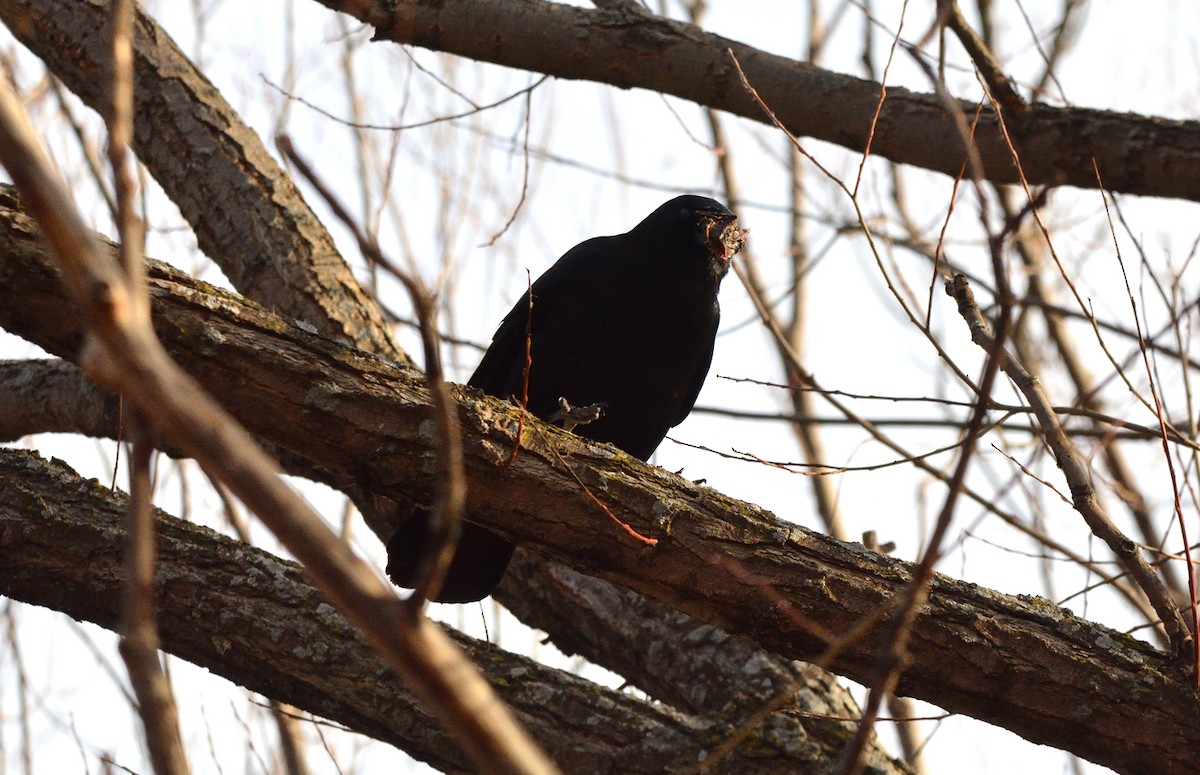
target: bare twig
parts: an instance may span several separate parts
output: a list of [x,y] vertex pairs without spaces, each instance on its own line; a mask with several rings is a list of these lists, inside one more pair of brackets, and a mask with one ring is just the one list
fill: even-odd
[[33,754],[35,746],[30,723],[31,697],[31,689],[18,631],[18,618],[16,613],[21,604],[12,599],[6,599],[3,606],[2,617],[4,621],[5,643],[11,652],[12,666],[10,670],[15,673],[17,700],[16,722],[20,744],[19,760],[24,772],[29,773],[34,771]]
[[[158,775],[186,775],[189,771],[179,726],[178,715],[170,685],[158,660],[159,644],[156,621],[155,590],[156,544],[153,514],[151,508],[152,487],[150,465],[153,448],[149,427],[136,415],[129,463],[130,493],[129,528],[126,549],[126,575],[123,634],[119,647],[135,694],[152,766]],[[112,45],[110,109],[107,122],[109,136],[108,155],[114,178],[115,214],[120,240],[119,257],[129,294],[129,312],[133,325],[149,325],[149,297],[146,293],[142,225],[134,206],[137,187],[130,164],[132,131],[132,29],[134,9],[133,0],[115,0],[110,19]]]
[[307,775],[309,768],[306,762],[303,737],[300,731],[298,713],[297,709],[288,704],[273,700],[269,704],[271,714],[276,723],[279,734],[281,751],[283,756],[283,763],[285,775]]
[[[1096,536],[1104,540],[1149,599],[1162,622],[1178,658],[1190,650],[1192,638],[1186,621],[1161,580],[1141,556],[1134,542],[1124,536],[1110,519],[1097,498],[1081,455],[1063,429],[1047,398],[1039,381],[1008,353],[1003,353],[1001,367],[1030,403],[1043,429],[1045,437],[1059,467],[1067,478],[1073,504]],[[956,299],[960,313],[970,328],[972,340],[989,352],[996,351],[990,328],[976,304],[966,280],[962,275],[956,275],[953,282],[947,285],[947,291]]]
[[1012,81],[1005,73],[986,44],[968,24],[956,0],[947,3],[949,11],[946,17],[946,24],[955,34],[971,58],[980,74],[987,84],[993,98],[997,100],[1002,108],[1017,116],[1022,115],[1028,106],[1017,92]]
[[[791,319],[785,322],[776,318],[775,325],[783,334],[797,360],[801,360],[804,346],[804,323],[807,314],[804,302],[805,288],[804,280],[810,261],[804,241],[804,220],[801,214],[805,196],[803,181],[805,156],[793,146],[789,154],[792,182],[790,253],[791,257]],[[736,174],[731,149],[718,112],[710,108],[705,110],[717,164],[727,201],[736,211],[743,201],[743,193]],[[833,484],[827,479],[815,477],[810,480],[817,513],[829,534],[839,538],[845,537]],[[824,459],[822,440],[815,426],[793,425],[793,430],[806,457],[810,462]],[[746,271],[738,277],[753,286],[753,293],[759,297],[766,297],[766,286],[760,275],[756,254],[745,246],[737,259]],[[815,413],[811,393],[797,390],[791,396],[796,415],[807,416]],[[789,382],[798,388],[804,385],[801,375],[788,366],[788,353],[781,351],[779,355]],[[810,9],[810,40],[819,39],[819,14],[815,2]],[[691,21],[699,25],[702,4],[693,5]],[[775,311],[766,305],[765,309],[774,319]]]
[[[1191,640],[1194,677],[1200,687],[1200,610],[1197,603],[1196,570],[1193,564],[1188,539],[1187,524],[1179,494],[1180,490],[1169,444],[1169,433],[1165,413],[1155,381],[1141,329],[1141,324],[1136,302],[1132,292],[1109,211],[1107,198],[1104,194],[1099,168],[1095,166],[1096,173],[1114,244],[1114,252],[1119,264],[1132,310],[1132,315],[1139,339],[1139,348],[1147,377],[1156,415],[1160,426],[1163,454],[1170,477],[1174,508],[1181,537],[1186,564],[1188,584],[1188,609],[1191,616]],[[1173,643],[1177,648],[1181,644]]]
[[[157,775],[185,775],[190,771],[184,752],[176,707],[168,681],[158,661],[159,642],[155,620],[155,587],[156,547],[154,519],[150,502],[151,492],[150,457],[153,447],[142,437],[136,440],[129,456],[130,492],[129,526],[126,547],[126,581],[124,591],[124,620],[120,651],[127,668],[145,733],[152,766]],[[137,432],[140,437],[145,429],[139,428]]]
[[264,83],[284,96],[287,100],[298,102],[322,116],[345,126],[356,129],[396,132],[420,128],[470,117],[505,104],[519,97],[525,96],[528,100],[530,94],[549,79],[550,75],[544,75],[531,84],[486,105],[472,105],[472,109],[455,114],[437,117],[427,120],[406,124],[393,125],[366,123],[341,117],[321,107],[301,96],[293,93],[263,77]]
[[466,495],[466,482],[463,470],[462,448],[456,413],[442,369],[434,299],[419,278],[406,272],[383,255],[375,240],[367,236],[337,197],[322,182],[296,151],[289,138],[280,135],[277,142],[281,151],[313,186],[355,237],[364,256],[374,264],[384,268],[399,280],[409,293],[419,324],[425,360],[425,372],[433,404],[441,482],[430,515],[430,527],[417,576],[416,586],[409,601],[414,616],[426,600],[436,597],[453,558],[461,527],[461,517]]

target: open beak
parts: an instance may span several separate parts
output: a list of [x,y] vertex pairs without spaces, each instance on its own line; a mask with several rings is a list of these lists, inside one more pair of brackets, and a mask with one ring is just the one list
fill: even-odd
[[711,254],[726,263],[742,249],[746,241],[749,229],[739,229],[737,217],[726,213],[706,215],[705,230],[705,238]]

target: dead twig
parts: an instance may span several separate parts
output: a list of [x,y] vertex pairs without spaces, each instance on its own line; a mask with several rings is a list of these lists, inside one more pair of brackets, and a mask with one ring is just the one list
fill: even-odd
[[363,255],[372,263],[385,269],[400,281],[409,293],[419,325],[423,348],[426,378],[432,401],[441,481],[430,512],[430,527],[417,576],[416,586],[409,600],[411,612],[416,615],[425,601],[436,597],[453,558],[461,528],[461,517],[466,497],[466,482],[463,466],[462,447],[455,408],[442,369],[434,298],[418,277],[410,274],[385,257],[374,239],[367,236],[335,194],[325,186],[308,164],[301,158],[288,137],[281,136],[276,140],[280,150],[322,197],[355,238]]
[[959,273],[947,287],[947,293],[955,298],[960,314],[969,326],[972,340],[987,351],[1001,353],[1001,366],[1030,404],[1043,430],[1045,439],[1068,483],[1074,507],[1083,517],[1094,534],[1106,543],[1148,598],[1162,622],[1177,657],[1187,653],[1193,639],[1185,619],[1160,578],[1138,552],[1137,545],[1122,533],[1110,519],[1097,498],[1081,455],[1062,427],[1046,396],[1039,380],[1009,353],[995,350],[996,344],[989,325],[976,303],[965,277]]
[[[179,727],[178,714],[170,684],[160,665],[155,598],[156,540],[152,507],[151,457],[153,449],[151,430],[137,411],[133,412],[133,441],[129,458],[130,498],[123,607],[123,631],[119,646],[135,694],[151,763],[157,775],[186,775],[190,771]],[[114,179],[115,210],[113,214],[120,237],[119,258],[128,288],[137,290],[129,295],[131,316],[135,324],[147,325],[149,317],[149,298],[145,291],[144,231],[134,205],[137,186],[131,165],[132,117],[133,108],[132,33],[134,10],[133,0],[115,0],[109,20],[111,39],[110,103],[107,124],[109,138],[107,151]]]

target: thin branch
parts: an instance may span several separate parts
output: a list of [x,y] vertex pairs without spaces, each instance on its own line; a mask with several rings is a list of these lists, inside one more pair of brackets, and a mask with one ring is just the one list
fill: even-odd
[[129,457],[130,495],[126,549],[123,631],[119,646],[137,702],[137,710],[143,725],[152,766],[157,775],[185,775],[190,772],[179,728],[178,714],[170,686],[158,660],[159,642],[156,623],[155,588],[156,548],[154,518],[150,503],[151,493],[150,459],[152,447],[143,437],[133,443]]
[[[1192,637],[1185,619],[1161,580],[1138,552],[1135,544],[1120,532],[1098,501],[1082,457],[1063,429],[1047,398],[1039,381],[1009,354],[1005,353],[1001,366],[1030,403],[1044,431],[1046,440],[1067,480],[1075,508],[1084,518],[1091,530],[1108,545],[1150,600],[1170,638],[1176,658],[1191,651]],[[952,284],[947,284],[947,291],[956,299],[960,313],[969,326],[972,340],[989,352],[997,352],[990,328],[976,304],[965,278],[957,274]]]
[[532,92],[548,80],[550,76],[544,75],[531,84],[523,88],[485,105],[472,105],[471,109],[460,113],[432,118],[428,120],[406,124],[393,125],[366,123],[343,118],[321,107],[301,96],[292,93],[273,83],[264,76],[260,76],[266,85],[280,93],[288,100],[298,102],[322,116],[344,126],[356,129],[395,132],[427,127],[474,116],[507,103],[523,95],[528,99]]
[[1028,106],[1017,92],[1012,81],[1005,73],[986,44],[968,24],[956,0],[950,0],[946,4],[950,10],[945,23],[955,34],[971,58],[993,97],[1000,104],[1000,108],[1009,112],[1014,116],[1022,116],[1026,111]]
[[[176,707],[169,683],[159,663],[155,603],[156,538],[151,504],[152,490],[150,465],[153,448],[150,430],[139,415],[134,417],[134,440],[129,458],[130,499],[123,633],[119,648],[127,667],[145,734],[152,765],[157,775],[186,775],[190,770],[185,756]],[[120,261],[130,302],[127,308],[128,326],[149,326],[149,298],[145,290],[144,233],[133,204],[138,190],[130,164],[132,129],[132,29],[134,13],[134,0],[115,0],[109,22],[112,39],[110,83],[111,100],[106,122],[109,135],[108,154],[113,174],[116,205],[115,217],[120,237]]]
[[1120,267],[1139,340],[1139,347],[1160,428],[1163,453],[1170,477],[1175,513],[1185,555],[1188,584],[1188,609],[1191,616],[1190,626],[1194,677],[1200,688],[1200,610],[1197,599],[1196,570],[1192,562],[1190,545],[1188,540],[1187,521],[1184,515],[1179,493],[1180,489],[1169,444],[1169,432],[1164,410],[1142,335],[1140,318],[1121,254],[1120,248],[1112,222],[1107,200],[1103,193],[1103,187],[1098,166],[1096,172],[1114,244],[1114,252]]

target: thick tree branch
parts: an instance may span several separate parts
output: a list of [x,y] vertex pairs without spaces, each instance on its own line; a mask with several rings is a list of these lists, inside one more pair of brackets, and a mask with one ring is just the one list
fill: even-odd
[[[654,698],[691,713],[720,717],[741,726],[770,703],[781,709],[755,726],[764,741],[783,744],[812,765],[812,771],[834,772],[843,751],[848,728],[830,719],[859,718],[858,705],[833,674],[815,666],[787,659],[626,588],[584,575],[560,564],[536,561],[526,550],[518,550],[494,596],[526,624],[553,634],[555,646],[569,654],[578,654],[621,675]],[[890,756],[876,740],[867,753],[867,770],[875,775],[911,772],[905,762]]]
[[[543,0],[443,0],[435,3],[418,0],[319,0],[322,4],[377,27],[378,38],[556,76],[652,90],[769,124],[760,108],[742,87],[727,52],[732,49],[751,83],[794,135],[827,141],[855,151],[865,150],[881,88],[879,84],[770,54],[683,23],[627,10],[591,10]],[[1006,116],[1030,184],[1067,185],[1090,189],[1096,186],[1093,158],[1099,162],[1105,186],[1114,191],[1200,201],[1200,123],[1096,110],[1053,107],[1037,103],[1021,117]],[[937,96],[890,86],[871,143],[872,154],[955,177],[963,166],[962,140]],[[1020,180],[992,107],[984,106],[974,136],[988,181],[1014,184]],[[973,116],[977,105],[962,102],[963,111]]]
[[[890,606],[909,577],[910,565],[779,522],[769,514],[626,456],[529,419],[517,462],[505,469],[518,414],[509,404],[457,392],[471,492],[466,513],[492,529],[594,575],[613,580],[790,658],[815,660],[826,650],[822,633],[843,633],[860,620]],[[1200,728],[1176,722],[1200,714],[1200,696],[1149,646],[1082,620],[1043,601],[1015,599],[938,576],[913,632],[913,661],[898,691],[1005,727],[1035,742],[1053,745],[1125,772],[1188,772],[1200,747]],[[151,271],[156,328],[171,352],[258,435],[323,462],[332,477],[387,495],[427,502],[435,485],[425,392],[418,374],[304,331],[252,305],[199,283]],[[79,332],[27,220],[10,209],[0,221],[0,325],[71,358]],[[626,542],[557,462],[560,455],[617,516],[661,541],[651,550]],[[841,674],[868,679],[879,653],[875,629],[845,647],[830,667]]]
[[[158,24],[138,8],[134,28],[134,150],[192,227],[202,251],[217,263],[237,290],[268,308],[306,322],[324,334],[391,358],[407,358],[390,339],[377,303],[359,285],[325,229],[260,140]],[[107,104],[107,38],[95,32],[104,28],[109,11],[108,0],[0,0],[0,20],[70,89],[96,111],[104,111]]]
[[[461,771],[470,767],[460,748],[350,625],[308,581],[298,566],[233,539],[157,512],[159,555],[156,586],[163,648],[251,690],[282,700],[399,747],[445,771]],[[121,555],[127,497],[80,478],[61,463],[47,462],[27,451],[0,450],[0,593],[110,628],[117,627],[123,574]],[[449,631],[566,773],[663,772],[695,761],[731,731],[727,721],[684,716]],[[732,759],[739,773],[795,771],[810,763],[802,746],[779,746],[760,736]]]
[[[552,634],[555,644],[567,654],[578,654],[621,675],[653,697],[689,713],[722,718],[735,726],[782,693],[792,696],[787,707],[803,714],[777,713],[766,720],[758,747],[786,740],[784,747],[808,761],[836,761],[844,743],[845,729],[818,717],[853,718],[859,714],[854,700],[829,672],[765,652],[751,643],[624,588],[535,558],[525,551],[519,552],[495,597],[526,624]],[[57,359],[0,363],[0,439],[48,431],[113,438],[117,428],[117,401],[109,392],[91,385],[75,365]],[[873,773],[904,772],[904,766],[876,745],[870,754]],[[292,458],[284,463],[289,472],[311,478],[321,475]],[[19,423],[2,424],[6,417],[22,418]],[[385,539],[391,533],[385,525],[380,531]],[[14,406],[5,412],[5,401]]]
[[79,368],[70,362],[58,360],[2,360],[0,367],[0,442],[14,441],[26,435],[37,433],[69,433],[116,439],[122,438],[120,426],[120,403],[116,395],[85,380]]

